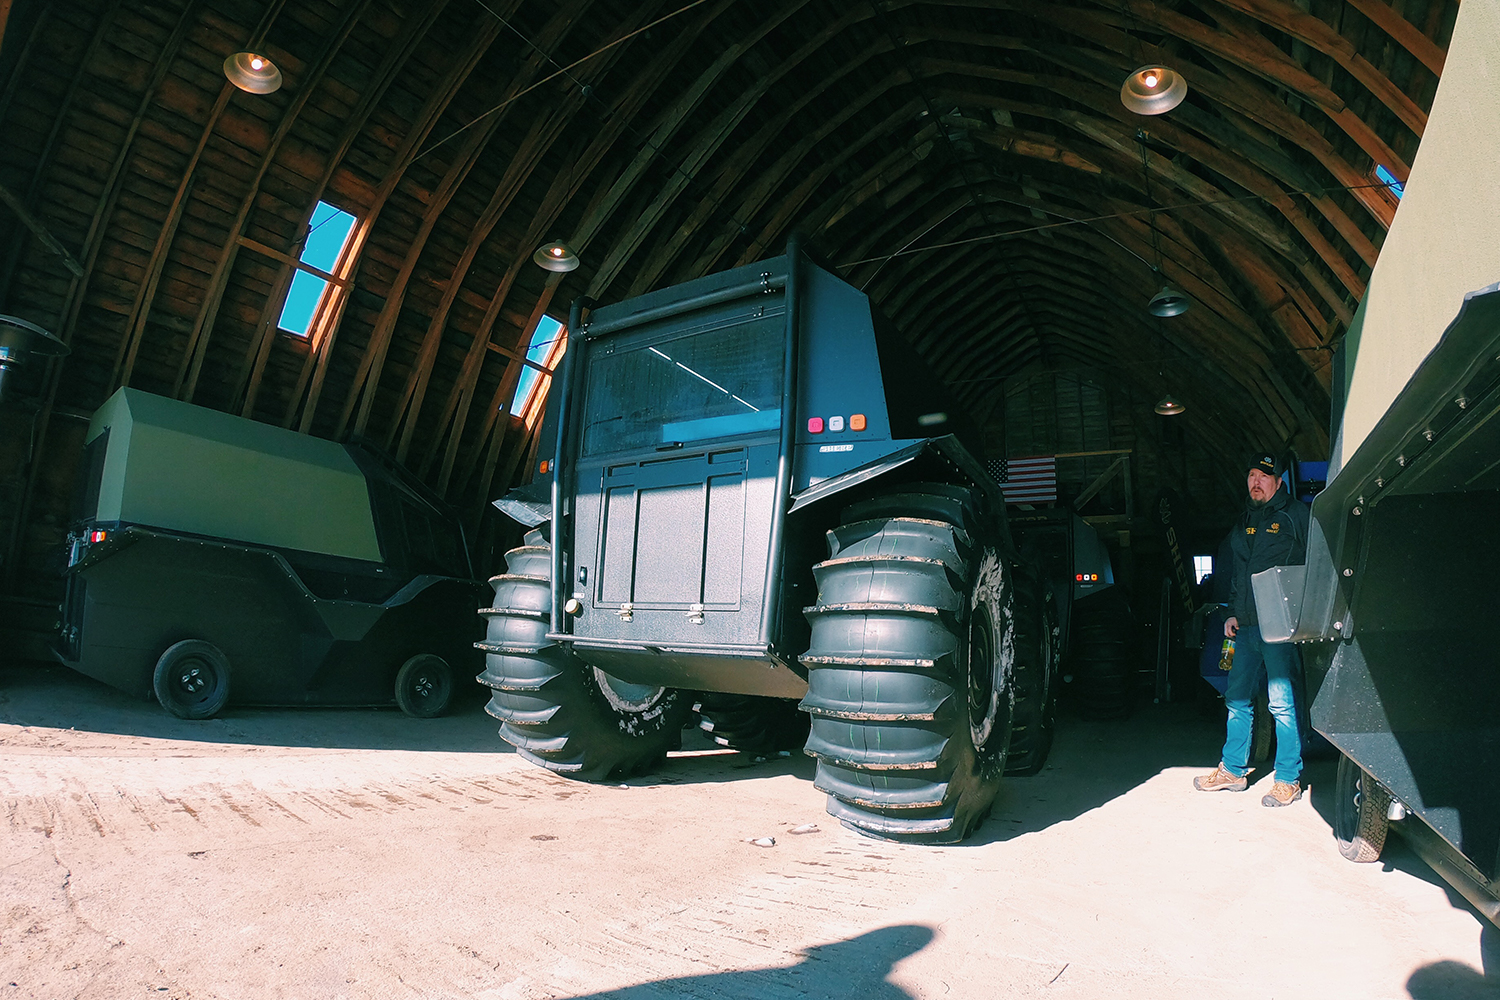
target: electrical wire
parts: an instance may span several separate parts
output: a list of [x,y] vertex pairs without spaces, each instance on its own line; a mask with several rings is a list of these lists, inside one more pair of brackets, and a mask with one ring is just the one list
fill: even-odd
[[[1144,208],[1077,219],[1070,218],[1055,211],[1044,208],[1038,210],[1061,216],[1066,221],[1022,228],[910,249],[903,249],[894,253],[844,262],[836,265],[839,269],[851,268],[864,264],[885,261],[895,257],[1003,239],[1013,236],[1076,225],[1089,225],[1096,222],[1127,218],[1150,213],[1166,213],[1189,208],[1254,201],[1261,201],[1269,203],[1270,199],[1260,194],[1218,199],[1206,199],[1150,208]],[[1360,185],[1336,185],[1282,193],[1291,196],[1305,196],[1320,195],[1336,191],[1347,191],[1377,188],[1389,190],[1392,185],[1387,183],[1373,183]]]
[[[569,71],[634,37],[709,1],[705,0],[694,0],[684,6],[640,28],[626,34],[565,66],[534,83],[492,108],[482,113],[471,121],[433,144],[413,158],[414,162],[453,139],[486,118],[496,113],[526,94],[542,86],[559,76],[568,75],[570,80],[587,94],[592,94],[591,89],[581,84],[570,75]],[[481,0],[476,0],[478,4],[555,66],[559,65],[556,60],[536,46],[506,19]]]

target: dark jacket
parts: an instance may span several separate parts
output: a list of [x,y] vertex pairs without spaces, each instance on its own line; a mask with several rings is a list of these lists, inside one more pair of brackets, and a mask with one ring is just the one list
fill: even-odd
[[1266,504],[1260,507],[1248,506],[1230,533],[1230,546],[1234,560],[1230,601],[1230,612],[1242,626],[1259,624],[1250,578],[1254,574],[1275,566],[1298,565],[1305,563],[1310,514],[1308,505],[1289,496],[1283,484]]

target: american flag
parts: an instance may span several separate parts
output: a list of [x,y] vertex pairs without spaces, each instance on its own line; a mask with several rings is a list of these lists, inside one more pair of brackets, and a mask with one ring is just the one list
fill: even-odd
[[1057,501],[1056,456],[1031,456],[991,460],[990,471],[1000,484],[1008,504],[1037,504]]

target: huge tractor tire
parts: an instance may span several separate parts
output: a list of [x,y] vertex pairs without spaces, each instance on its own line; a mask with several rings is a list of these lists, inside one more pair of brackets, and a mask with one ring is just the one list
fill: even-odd
[[499,734],[525,758],[559,774],[590,781],[617,779],[649,770],[680,744],[680,733],[690,710],[689,700],[676,689],[630,684],[583,662],[565,647],[547,638],[551,613],[550,549],[539,529],[527,533],[524,545],[506,553],[507,573],[490,578],[494,594],[492,607],[479,610],[487,620],[486,641],[475,644],[486,653],[486,669],[477,679],[493,691],[485,711],[502,723]]
[[1060,633],[1053,595],[1030,569],[1018,567],[1015,574],[1014,605],[1015,660],[1014,664],[1015,712],[1005,774],[1009,776],[1030,776],[1039,773],[1047,760],[1054,738],[1059,679],[1058,649]]
[[747,753],[769,754],[803,747],[809,732],[810,717],[799,709],[796,700],[713,693],[704,693],[696,707],[700,717],[700,726],[717,744]]
[[924,484],[893,491],[846,508],[841,525],[828,533],[829,559],[813,567],[818,586],[817,604],[804,610],[811,624],[810,651],[800,659],[809,668],[809,689],[801,705],[813,718],[806,751],[817,759],[815,786],[828,794],[827,810],[847,826],[878,838],[931,843],[959,842],[984,819],[996,795],[1010,744],[1014,707],[1011,567],[979,537],[974,498],[968,490],[941,484]]
[[1333,826],[1341,855],[1352,862],[1367,863],[1377,861],[1382,853],[1389,827],[1390,794],[1351,758],[1341,755],[1336,774]]
[[1070,678],[1075,703],[1081,717],[1091,720],[1125,719],[1132,711],[1135,680],[1135,622],[1122,592],[1112,588],[1078,601],[1073,606],[1072,637],[1066,676]]

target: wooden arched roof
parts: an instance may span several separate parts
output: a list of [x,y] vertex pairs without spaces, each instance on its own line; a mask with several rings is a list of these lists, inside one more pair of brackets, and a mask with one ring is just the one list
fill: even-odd
[[[1458,0],[874,0],[645,0],[274,0],[0,1],[0,310],[42,325],[72,343],[73,356],[22,381],[45,424],[54,410],[88,411],[123,383],[328,437],[367,436],[455,501],[480,502],[508,481],[527,442],[501,411],[537,321],[581,293],[605,302],[780,252],[793,229],[880,303],[980,417],[1003,400],[1003,381],[1040,365],[1092,365],[1148,396],[1169,392],[1186,401],[1190,431],[1226,455],[1253,442],[1295,442],[1305,453],[1325,448],[1331,346],[1351,319],[1398,202],[1372,176],[1377,163],[1404,181],[1440,75]],[[276,321],[313,208],[321,198],[358,218],[338,295],[309,342],[277,332]],[[1191,88],[1184,104],[1159,118],[1134,115],[1118,99],[1125,74],[1148,61],[1175,66]],[[230,86],[220,68],[227,54],[246,49],[267,53],[285,74],[280,91],[257,97]],[[550,238],[568,240],[584,264],[566,276],[537,269],[530,254]],[[1143,307],[1162,280],[1193,298],[1186,316],[1158,320]]]

